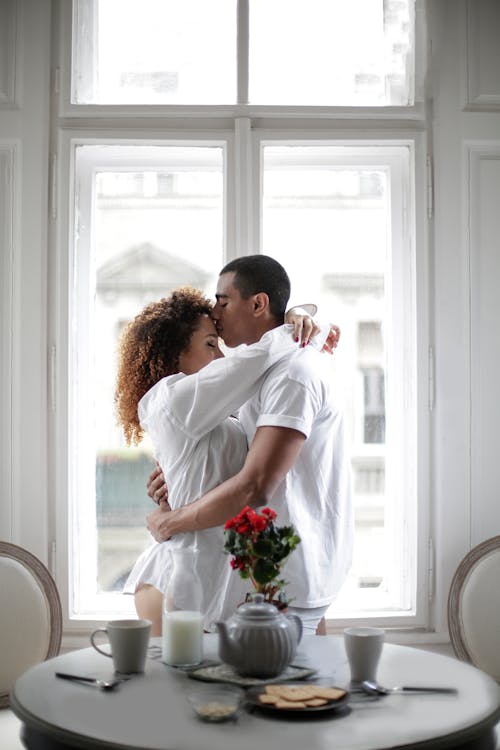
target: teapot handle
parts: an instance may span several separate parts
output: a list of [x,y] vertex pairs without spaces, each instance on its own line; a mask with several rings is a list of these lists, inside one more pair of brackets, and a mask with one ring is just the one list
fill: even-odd
[[302,621],[299,616],[298,616],[294,614],[286,614],[287,619],[291,620],[295,623],[297,631],[297,645],[301,640],[303,632],[303,628]]

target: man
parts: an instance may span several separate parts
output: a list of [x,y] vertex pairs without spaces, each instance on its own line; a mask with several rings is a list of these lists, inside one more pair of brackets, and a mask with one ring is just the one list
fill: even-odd
[[[293,523],[301,538],[301,543],[286,563],[287,593],[294,605],[290,609],[301,617],[306,632],[313,633],[344,580],[351,563],[353,528],[349,464],[344,442],[343,417],[333,402],[324,356],[311,347],[304,347],[270,369],[258,393],[240,409],[239,418],[246,432],[250,448],[244,465],[240,472],[189,505],[172,512],[164,501],[148,517],[148,527],[156,540],[161,541],[176,534],[221,525],[247,505],[271,505],[277,511],[279,524]],[[219,277],[213,314],[219,334],[229,347],[257,342],[268,331],[282,324],[290,290],[290,282],[284,268],[271,257],[256,255],[242,257],[230,262],[223,268]]]

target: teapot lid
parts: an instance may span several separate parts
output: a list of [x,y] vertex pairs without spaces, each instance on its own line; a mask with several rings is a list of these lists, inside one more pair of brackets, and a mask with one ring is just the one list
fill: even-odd
[[238,614],[245,618],[274,618],[280,615],[276,607],[264,601],[264,594],[254,594],[251,601],[244,604],[238,608]]

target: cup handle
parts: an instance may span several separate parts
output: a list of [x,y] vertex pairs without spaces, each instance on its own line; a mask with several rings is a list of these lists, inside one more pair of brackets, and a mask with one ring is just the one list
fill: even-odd
[[90,638],[91,645],[95,648],[98,652],[107,657],[112,658],[112,654],[104,651],[95,643],[94,638],[98,632],[103,632],[107,634],[107,629],[105,628],[99,628],[97,629],[91,633]]

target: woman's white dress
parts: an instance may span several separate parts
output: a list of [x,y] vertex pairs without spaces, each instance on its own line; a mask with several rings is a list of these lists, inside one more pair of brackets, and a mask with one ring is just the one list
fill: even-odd
[[[197,373],[187,376],[181,373],[161,379],[141,400],[138,409],[141,424],[151,437],[155,450],[155,456],[163,471],[169,487],[169,504],[175,509],[194,501],[211,489],[235,474],[242,468],[247,452],[247,442],[244,430],[232,414],[257,391],[264,375],[271,366],[297,348],[292,336],[293,326],[282,326],[269,332],[257,343],[238,347],[231,352],[231,356],[214,361]],[[198,550],[197,569],[203,588],[204,628],[210,631],[214,630],[214,623],[228,618],[243,599],[250,586],[230,566],[230,557],[224,553],[223,527],[216,527],[200,531],[180,534],[163,543],[155,543],[138,558],[125,584],[124,593],[133,594],[141,584],[150,584],[164,593],[172,569],[171,548],[193,546]],[[226,377],[233,384],[230,393],[225,386]]]

